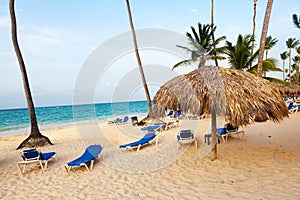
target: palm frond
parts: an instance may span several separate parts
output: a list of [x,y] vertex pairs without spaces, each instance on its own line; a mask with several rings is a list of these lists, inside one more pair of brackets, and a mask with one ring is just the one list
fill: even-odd
[[195,39],[197,43],[200,43],[199,37],[194,27],[192,25],[191,27],[192,31]]
[[186,47],[179,45],[175,45],[178,47],[184,49],[188,52],[189,52],[189,53],[193,51],[194,50],[192,50],[187,47]]
[[299,17],[299,21],[297,15],[295,14],[292,15],[293,22],[296,27],[300,29],[300,15]]
[[271,77],[264,77],[264,79],[269,80],[269,81],[274,83],[278,83],[283,86],[288,86],[289,84],[289,83],[283,80],[277,78]]
[[189,60],[184,60],[177,63],[173,66],[172,70],[173,70],[178,67],[181,66],[186,66],[190,65],[195,61],[191,59],[187,59]]

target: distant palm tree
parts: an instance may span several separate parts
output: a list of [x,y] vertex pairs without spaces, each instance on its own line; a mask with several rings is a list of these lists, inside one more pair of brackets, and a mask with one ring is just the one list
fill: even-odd
[[[290,38],[286,41],[286,45],[288,49],[289,65],[289,74],[291,74],[291,50],[295,48],[299,45],[299,40],[298,40],[295,38]],[[289,81],[290,85],[292,82],[291,77],[290,75]]]
[[142,77],[142,80],[145,92],[148,105],[148,117],[152,117],[152,105],[150,95],[146,81],[142,65],[139,53],[138,48],[135,31],[132,18],[131,11],[130,7],[129,0],[126,0],[127,9],[128,13],[129,21],[131,29],[133,40],[135,51],[136,56],[139,68],[141,79]]
[[297,56],[294,57],[293,61],[298,65],[296,73],[297,73],[297,79],[296,80],[298,84],[299,80],[299,75],[300,61],[300,47],[298,47],[296,48]]
[[300,15],[299,17],[299,21],[297,15],[295,14],[292,15],[294,25],[298,28],[300,29]]
[[250,68],[250,64],[256,59],[258,55],[258,51],[254,52],[252,56],[250,51],[251,49],[252,35],[248,35],[242,36],[241,33],[238,37],[235,45],[228,41],[226,41],[226,45],[224,47],[224,52],[228,57],[228,61],[231,66],[231,68],[241,70],[246,70]]
[[36,117],[34,105],[30,89],[29,82],[27,74],[25,65],[20,49],[18,42],[17,35],[17,26],[15,13],[14,4],[14,0],[10,0],[9,3],[9,7],[11,22],[11,30],[13,45],[19,64],[23,82],[24,89],[30,116],[31,127],[31,131],[28,137],[19,145],[17,149],[20,149],[26,147],[30,147],[43,146],[49,144],[53,145],[52,144],[50,140],[45,136],[44,136],[40,133]]
[[280,54],[280,56],[283,62],[283,68],[282,66],[283,70],[282,68],[283,74],[283,80],[285,80],[285,61],[288,57],[288,53],[289,52],[285,51],[284,52]]
[[265,14],[262,30],[260,42],[259,53],[258,58],[258,62],[257,75],[260,77],[262,77],[262,70],[263,60],[264,48],[266,40],[268,29],[271,12],[272,10],[273,0],[268,0],[266,9]]
[[295,71],[295,83],[298,84],[299,82],[299,68],[300,62],[300,58],[298,55],[296,56],[292,59],[294,63],[293,66],[293,71]]
[[265,59],[268,59],[268,53],[270,49],[274,46],[275,46],[278,41],[276,38],[272,38],[272,36],[268,36],[266,39],[265,44]]
[[[268,56],[269,50],[279,41],[275,38],[272,38],[272,36],[268,36],[266,39],[265,44],[265,60],[269,59],[268,58]],[[264,70],[261,72],[263,73],[263,77],[266,77],[266,71]]]
[[[207,24],[206,24],[202,26],[199,22],[198,24],[198,34],[196,30],[193,26],[191,26],[192,32],[192,34],[188,32],[187,31],[186,35],[192,48],[176,45],[178,47],[184,49],[188,52],[191,53],[191,59],[189,59],[181,61],[174,65],[172,69],[174,69],[178,67],[179,66],[185,66],[190,65],[194,62],[199,62],[198,67],[204,66],[208,58],[209,59],[214,59],[216,58],[220,60],[225,58],[224,57],[217,55],[214,54],[218,54],[220,49],[218,47],[214,52],[212,37],[212,33],[215,31],[216,27],[212,28],[211,30],[211,25]],[[220,41],[224,40],[226,36],[222,36],[222,37],[216,39],[215,44],[218,45]]]

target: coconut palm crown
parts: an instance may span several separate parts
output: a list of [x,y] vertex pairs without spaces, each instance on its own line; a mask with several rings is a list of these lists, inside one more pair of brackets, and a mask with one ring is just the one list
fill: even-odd
[[[185,50],[189,53],[191,54],[191,58],[179,62],[173,66],[173,70],[174,69],[180,66],[186,66],[190,65],[195,62],[199,62],[198,67],[204,66],[208,58],[209,59],[215,59],[215,58],[220,60],[225,59],[224,57],[216,55],[219,53],[219,49],[217,48],[216,47],[214,51],[213,44],[213,38],[212,36],[216,29],[215,25],[212,29],[211,25],[207,24],[202,25],[201,23],[198,23],[198,33],[196,30],[192,25],[191,27],[192,33],[187,32],[186,35],[188,39],[189,43],[191,47],[185,47],[180,45],[176,45],[176,46]],[[216,39],[215,40],[215,45],[218,45],[221,41],[227,39],[225,38],[227,37],[223,36]]]

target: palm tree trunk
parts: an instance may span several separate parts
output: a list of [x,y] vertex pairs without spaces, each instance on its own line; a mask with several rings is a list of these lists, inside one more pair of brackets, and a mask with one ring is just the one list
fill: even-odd
[[263,59],[265,43],[267,35],[269,23],[271,13],[272,9],[273,0],[268,0],[266,9],[265,14],[262,31],[260,42],[259,54],[258,59],[258,64],[257,75],[260,77],[262,77],[262,69]]
[[131,11],[130,7],[129,0],[126,0],[128,14],[129,20],[130,25],[133,39],[135,51],[136,56],[139,68],[141,79],[142,77],[142,80],[145,92],[148,104],[148,116],[152,117],[152,105],[150,95],[146,81],[142,65],[139,53],[138,48],[135,31],[132,18]]
[[[213,44],[214,52],[216,49],[216,47],[214,33],[214,0],[211,0],[211,26],[212,36]],[[218,61],[216,55],[217,57],[217,53],[215,52],[214,53],[215,57],[214,61],[215,59],[215,63],[217,67],[218,65]]]
[[30,89],[29,82],[26,70],[25,65],[20,49],[17,38],[17,26],[14,7],[14,0],[10,0],[9,3],[9,7],[11,19],[11,28],[12,40],[15,51],[19,64],[23,82],[28,108],[30,114],[31,130],[29,137],[21,143],[17,149],[23,148],[24,147],[43,146],[47,144],[52,144],[50,140],[46,137],[41,134],[38,127],[35,111],[34,105]]
[[283,60],[283,82],[285,78],[285,60]]
[[[212,118],[211,125],[212,142],[211,142],[212,144],[211,159],[213,162],[216,158],[217,160],[217,143],[216,128],[217,124],[216,123],[216,115],[215,102],[212,102],[212,106],[211,117]],[[214,101],[213,99],[212,101]]]
[[[253,17],[253,21],[252,19],[253,23],[252,37],[251,52],[251,56],[253,56],[254,49],[254,45],[255,41],[254,40],[255,35],[256,21],[255,23],[256,15],[256,6],[257,0],[253,0],[254,6],[253,12],[254,10]],[[252,61],[250,64],[250,69],[252,66]]]
[[291,71],[291,48],[289,48],[289,84],[291,85],[292,84]]

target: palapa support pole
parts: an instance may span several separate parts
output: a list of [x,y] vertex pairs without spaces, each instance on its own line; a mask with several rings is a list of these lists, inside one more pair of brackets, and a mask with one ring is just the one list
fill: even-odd
[[212,141],[211,156],[211,160],[213,161],[217,159],[217,146],[216,125],[216,114],[215,103],[216,102],[212,101],[211,114],[211,127]]

